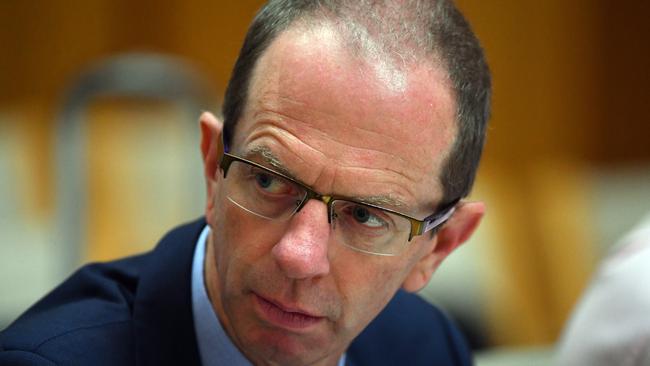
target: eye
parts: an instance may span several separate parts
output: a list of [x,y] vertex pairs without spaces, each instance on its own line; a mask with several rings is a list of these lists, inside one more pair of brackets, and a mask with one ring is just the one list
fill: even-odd
[[276,195],[290,194],[295,193],[294,190],[293,185],[286,181],[286,180],[272,174],[259,169],[254,169],[253,174],[257,187],[264,192],[269,194]]
[[388,227],[388,223],[383,219],[379,215],[378,210],[372,210],[366,207],[358,205],[349,208],[349,214],[353,217],[354,221],[365,226],[369,228],[375,228]]
[[263,173],[259,173],[255,175],[255,178],[260,187],[264,188],[268,188],[272,185],[273,181],[273,177],[272,177],[268,174]]

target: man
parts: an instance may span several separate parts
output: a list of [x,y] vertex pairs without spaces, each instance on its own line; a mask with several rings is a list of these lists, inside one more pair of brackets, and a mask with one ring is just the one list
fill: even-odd
[[0,360],[26,364],[235,364],[284,365],[470,364],[471,358],[457,331],[442,313],[409,293],[424,287],[442,260],[471,235],[484,213],[483,203],[459,201],[470,192],[481,151],[489,109],[490,79],[481,49],[461,14],[447,1],[383,3],[352,1],[271,1],[258,14],[250,28],[228,86],[223,107],[224,122],[208,112],[200,117],[207,198],[205,220],[176,229],[166,236],[151,254],[84,268],[11,325],[0,338]]

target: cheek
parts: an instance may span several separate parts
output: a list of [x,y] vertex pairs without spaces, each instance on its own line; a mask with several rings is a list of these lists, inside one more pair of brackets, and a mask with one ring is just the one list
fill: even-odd
[[215,238],[215,260],[221,283],[226,292],[236,291],[241,292],[243,286],[242,282],[246,279],[252,268],[257,268],[270,257],[270,252],[277,239],[281,234],[281,230],[276,230],[275,226],[270,224],[267,220],[259,218],[246,212],[232,204],[227,199],[221,201],[222,203],[213,227]]
[[282,234],[282,231],[270,221],[253,215],[246,212],[227,201],[223,205],[221,218],[219,228],[217,235],[222,236],[224,249],[228,251],[223,258],[229,260],[233,259],[245,261],[249,263],[253,263],[270,252],[274,244],[278,241]]
[[396,262],[379,257],[375,258],[362,254],[353,254],[344,259],[340,258],[336,266],[341,269],[341,273],[338,277],[345,280],[339,282],[339,291],[343,294],[346,305],[344,323],[356,332],[360,332],[386,305],[401,285],[405,276],[403,272],[403,266],[390,262]]

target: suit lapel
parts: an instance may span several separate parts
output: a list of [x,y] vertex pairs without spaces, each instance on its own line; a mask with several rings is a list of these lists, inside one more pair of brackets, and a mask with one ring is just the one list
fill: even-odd
[[134,304],[134,328],[136,343],[136,360],[138,365],[199,365],[200,361],[193,321],[191,289],[191,270],[193,254],[197,239],[205,224],[203,219],[176,229],[165,236],[150,255],[141,275]]

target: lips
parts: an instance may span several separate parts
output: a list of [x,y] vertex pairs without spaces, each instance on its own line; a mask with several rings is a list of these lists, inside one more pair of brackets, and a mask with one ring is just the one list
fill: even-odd
[[264,318],[271,323],[277,326],[297,330],[309,328],[324,320],[324,317],[318,316],[302,310],[288,306],[279,303],[256,294],[253,294],[257,303],[259,311]]

